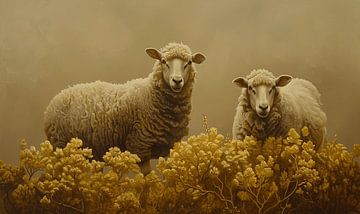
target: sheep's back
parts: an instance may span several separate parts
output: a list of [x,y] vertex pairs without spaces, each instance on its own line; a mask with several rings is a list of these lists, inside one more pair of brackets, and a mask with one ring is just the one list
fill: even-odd
[[55,146],[64,147],[69,140],[74,137],[78,137],[84,141],[84,146],[91,147],[98,153],[104,153],[108,147],[114,146],[115,142],[120,140],[121,133],[117,130],[122,128],[116,126],[114,119],[114,115],[118,109],[119,100],[127,91],[125,85],[119,85],[99,81],[91,83],[79,84],[63,90],[52,99],[46,110],[44,115],[45,123],[45,132],[48,138]]
[[294,128],[298,131],[304,126],[309,126],[316,139],[319,140],[318,138],[322,138],[324,133],[322,134],[326,121],[326,115],[321,109],[320,94],[316,87],[310,82],[306,80],[295,78],[286,86],[280,89],[283,101],[282,102],[282,108],[285,109],[282,114],[283,114],[284,125],[287,125],[287,128]]

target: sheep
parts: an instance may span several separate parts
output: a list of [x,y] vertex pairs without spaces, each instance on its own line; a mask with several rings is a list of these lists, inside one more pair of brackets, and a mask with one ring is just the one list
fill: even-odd
[[281,137],[285,137],[291,127],[299,132],[306,125],[310,131],[309,139],[313,141],[315,145],[315,149],[318,149],[324,140],[326,132],[325,124],[327,119],[325,114],[321,109],[320,94],[315,86],[310,82],[306,80],[292,77],[288,75],[282,75],[276,78],[272,73],[264,69],[252,70],[246,78],[240,77],[234,79],[232,82],[242,89],[233,124],[233,138],[242,140],[246,136],[252,135],[258,140],[263,141],[267,136]]
[[92,148],[94,159],[100,160],[110,147],[118,146],[122,151],[128,151],[139,156],[141,160],[139,165],[143,173],[147,174],[151,171],[150,160],[168,155],[175,142],[179,141],[188,134],[189,115],[191,111],[191,96],[196,72],[194,63],[199,64],[205,60],[205,56],[201,53],[193,54],[187,45],[176,43],[169,43],[159,51],[154,48],[148,48],[144,51],[152,58],[156,60],[151,73],[145,78],[135,79],[122,84],[115,84],[99,81],[88,83],[78,84],[63,90],[51,100],[44,114],[44,130],[49,141],[56,147],[64,147],[69,140],[74,137],[82,139],[85,147]]

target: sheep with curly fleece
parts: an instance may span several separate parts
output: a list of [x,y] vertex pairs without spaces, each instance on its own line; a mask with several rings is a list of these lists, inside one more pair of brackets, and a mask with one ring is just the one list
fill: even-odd
[[145,78],[132,80],[122,84],[115,84],[98,81],[90,83],[78,84],[62,91],[52,99],[45,112],[44,116],[45,132],[50,142],[57,147],[64,147],[69,140],[74,137],[82,139],[85,147],[93,148],[94,159],[100,160],[110,147],[118,146],[122,151],[126,150],[138,155],[141,159],[140,167],[144,175],[151,171],[150,159],[168,155],[175,142],[180,141],[182,137],[188,134],[189,115],[191,110],[191,96],[196,72],[194,63],[199,64],[205,60],[205,56],[200,53],[193,54],[187,45],[176,43],[169,43],[159,51],[153,48],[149,48],[145,50],[148,55],[156,60],[152,72]]
[[310,134],[309,137],[314,143],[317,150],[325,138],[326,130],[325,126],[326,122],[326,115],[321,109],[320,94],[314,85],[310,82],[306,80],[292,77],[287,75],[282,75],[276,78],[271,72],[263,69],[258,69],[251,72],[246,78],[240,77],[233,80],[233,83],[242,88],[242,92],[239,98],[239,102],[233,124],[233,139],[242,139],[246,136],[252,135],[259,140],[263,140],[270,135],[275,137],[286,136],[290,128],[294,128],[299,132],[304,126],[308,126]]

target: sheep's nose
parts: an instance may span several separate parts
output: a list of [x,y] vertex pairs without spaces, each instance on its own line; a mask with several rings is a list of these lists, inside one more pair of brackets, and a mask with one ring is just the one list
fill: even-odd
[[174,78],[171,80],[178,85],[179,84],[183,81],[182,78],[177,79],[176,77],[176,79]]
[[261,104],[263,105],[259,105],[259,108],[264,111],[268,109],[268,105],[266,104]]

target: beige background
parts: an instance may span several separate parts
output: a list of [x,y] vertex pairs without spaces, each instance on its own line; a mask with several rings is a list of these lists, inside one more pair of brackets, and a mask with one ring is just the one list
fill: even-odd
[[231,81],[234,77],[247,75],[250,70],[256,68],[266,68],[277,74],[287,74],[311,80],[321,90],[324,109],[328,116],[328,128],[331,139],[336,132],[339,140],[349,146],[357,141],[360,119],[360,2],[331,0],[323,1],[252,1],[169,1],[71,0],[0,0],[0,159],[13,163],[18,159],[18,141],[24,138],[32,145],[38,145],[44,138],[42,123],[44,110],[51,98],[64,88],[75,83],[99,80],[120,83],[133,78],[146,77],[151,70],[153,62],[143,51],[148,47],[159,48],[171,41],[181,41],[189,45],[193,51],[200,51],[207,55],[207,61],[197,67],[199,72],[193,96],[193,110],[190,128],[192,134],[202,131],[202,114],[207,114],[210,125],[219,128],[222,133],[230,135],[239,89],[232,85]]

